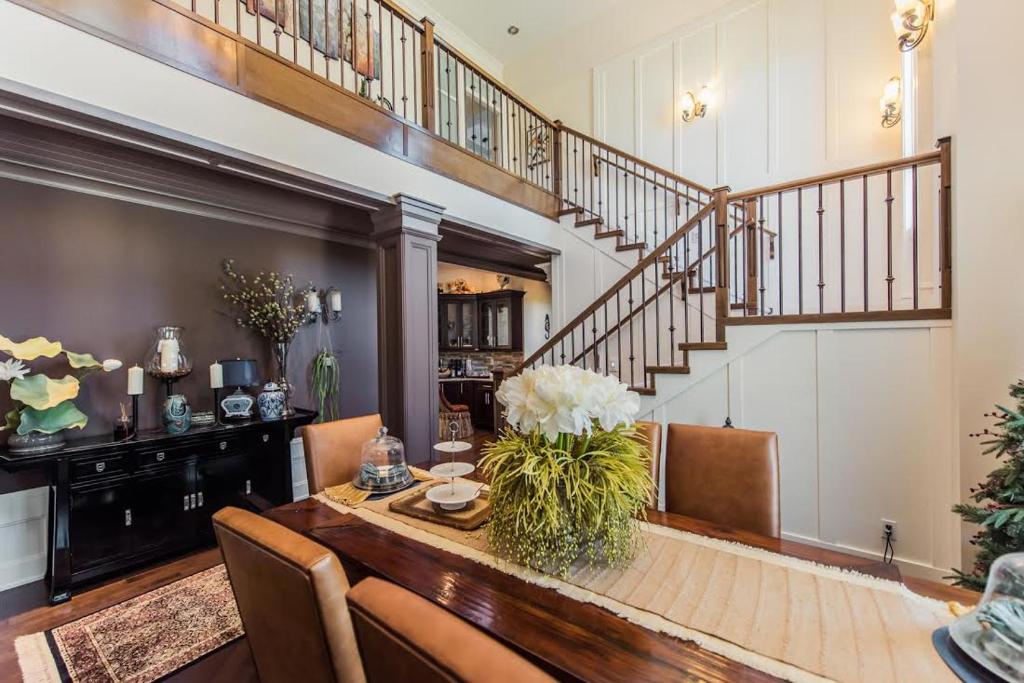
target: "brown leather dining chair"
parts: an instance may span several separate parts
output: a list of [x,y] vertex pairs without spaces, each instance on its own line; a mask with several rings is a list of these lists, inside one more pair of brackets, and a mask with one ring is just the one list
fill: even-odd
[[677,424],[669,424],[667,430],[665,469],[665,510],[734,528],[776,538],[780,537],[780,507],[778,447],[777,433],[771,432]]
[[659,422],[638,420],[635,424],[637,434],[649,448],[650,454],[650,470],[654,484],[651,493],[651,506],[655,508],[658,506],[658,494],[661,456],[662,450],[662,428]]
[[368,683],[392,683],[403,681],[422,683],[448,682],[477,683],[536,683],[554,681],[550,676],[503,645],[441,607],[401,587],[372,577],[363,580],[348,592],[348,603]]
[[345,596],[350,584],[336,556],[326,548],[282,526],[248,511],[226,506],[213,516],[214,528],[259,678],[262,683],[289,683],[296,681],[315,683],[361,683],[365,680]]
[[309,489],[311,495],[322,491],[328,487],[351,481],[360,467],[362,445],[376,436],[383,424],[379,413],[362,416],[306,426],[303,431],[303,442]]

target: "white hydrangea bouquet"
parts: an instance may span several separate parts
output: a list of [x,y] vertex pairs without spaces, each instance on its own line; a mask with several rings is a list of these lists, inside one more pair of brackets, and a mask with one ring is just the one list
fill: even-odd
[[508,426],[498,441],[485,447],[480,469],[490,482],[491,517],[488,526],[489,545],[496,554],[545,572],[566,575],[577,560],[621,566],[633,559],[639,544],[639,527],[653,490],[648,447],[634,428],[640,397],[614,378],[570,365],[531,368],[503,382],[494,396],[506,408]]

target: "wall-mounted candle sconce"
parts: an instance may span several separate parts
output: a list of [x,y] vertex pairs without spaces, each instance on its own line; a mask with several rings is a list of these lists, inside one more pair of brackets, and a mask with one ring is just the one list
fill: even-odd
[[897,76],[890,79],[886,84],[880,102],[880,108],[882,115],[881,123],[884,128],[891,128],[900,122],[902,115],[902,87],[900,77]]
[[683,94],[681,105],[681,114],[683,122],[691,122],[699,118],[703,118],[707,111],[709,105],[712,104],[713,98],[710,88],[705,84],[696,96],[691,90]]
[[325,324],[340,320],[342,307],[340,290],[332,287],[325,290],[310,289],[306,295],[306,307],[308,314],[306,324],[312,324],[322,320]]
[[896,10],[891,16],[893,27],[898,39],[899,49],[904,52],[909,52],[919,45],[923,40],[927,32],[929,22],[934,19],[934,0],[895,0]]

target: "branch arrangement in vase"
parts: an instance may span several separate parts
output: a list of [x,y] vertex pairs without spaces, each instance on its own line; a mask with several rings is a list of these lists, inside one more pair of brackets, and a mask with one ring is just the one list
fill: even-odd
[[220,286],[225,300],[235,309],[237,326],[250,329],[273,344],[290,344],[299,329],[306,320],[305,295],[313,289],[312,284],[300,289],[295,288],[293,275],[282,275],[273,271],[260,271],[254,276],[248,276],[235,270],[235,259],[224,259],[222,266],[224,277]]
[[488,526],[488,541],[494,553],[544,572],[565,576],[577,561],[623,567],[635,556],[641,542],[640,527],[653,487],[648,446],[634,428],[640,397],[615,379],[569,365],[533,368],[503,382],[494,397],[507,408],[508,428],[498,441],[485,447],[480,467],[492,487],[489,495],[492,511]]

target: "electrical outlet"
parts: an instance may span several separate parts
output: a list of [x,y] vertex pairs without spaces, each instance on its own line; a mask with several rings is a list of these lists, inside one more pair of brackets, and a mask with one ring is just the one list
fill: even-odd
[[881,520],[882,526],[882,537],[885,538],[887,532],[891,532],[891,539],[894,543],[897,539],[897,524],[895,521],[884,519]]

